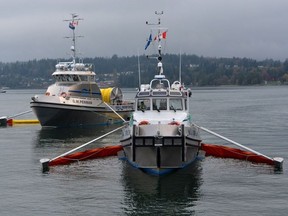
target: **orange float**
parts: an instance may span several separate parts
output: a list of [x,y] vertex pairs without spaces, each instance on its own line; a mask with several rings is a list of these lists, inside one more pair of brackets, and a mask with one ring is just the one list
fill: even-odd
[[179,126],[180,124],[180,122],[174,121],[171,122],[167,125],[175,125]]
[[230,158],[248,161],[256,163],[262,163],[270,165],[274,165],[275,163],[274,161],[267,158],[263,156],[247,151],[245,151],[240,149],[224,146],[216,145],[212,144],[208,144],[202,143],[201,148],[202,150],[206,152],[205,156],[210,156],[222,158]]
[[[210,144],[202,143],[201,146],[201,150],[205,151],[205,156],[211,156],[219,158],[227,158],[243,160],[252,162],[257,163],[262,163],[270,165],[276,165],[274,161],[257,154],[239,149],[225,146],[222,146],[214,144]],[[115,146],[110,146],[91,149],[82,152],[78,152],[61,157],[51,161],[49,161],[48,165],[51,166],[66,165],[70,164],[74,162],[89,160],[107,157],[112,156],[116,156],[119,151],[123,150],[123,148],[120,144]]]
[[117,145],[115,146],[111,146],[96,148],[87,150],[82,152],[78,152],[61,157],[56,159],[49,162],[49,166],[66,165],[67,165],[74,162],[79,161],[89,160],[98,158],[102,158],[110,156],[116,156],[118,151],[122,150],[122,146],[121,145]]
[[145,120],[141,121],[140,120],[139,125],[149,125],[150,124],[149,121]]

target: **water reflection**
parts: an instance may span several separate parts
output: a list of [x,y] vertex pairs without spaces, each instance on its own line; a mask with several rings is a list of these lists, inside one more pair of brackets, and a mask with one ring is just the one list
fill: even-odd
[[[70,128],[48,129],[41,129],[35,132],[34,145],[34,149],[36,154],[40,155],[41,158],[46,157],[50,158],[56,156],[72,149],[92,140],[102,135],[111,131],[120,125],[115,125],[113,126],[102,127],[96,128]],[[81,151],[88,149],[99,147],[119,144],[120,134],[121,134],[121,130],[118,131],[99,140],[81,149]]]
[[178,171],[169,175],[160,177],[152,176],[132,167],[123,161],[122,184],[123,184],[125,193],[123,206],[125,206],[123,210],[127,215],[155,215],[160,213],[162,215],[190,215],[194,213],[195,200],[196,202],[200,195],[200,187],[202,183],[202,177],[201,179],[202,170],[200,161],[189,168]]

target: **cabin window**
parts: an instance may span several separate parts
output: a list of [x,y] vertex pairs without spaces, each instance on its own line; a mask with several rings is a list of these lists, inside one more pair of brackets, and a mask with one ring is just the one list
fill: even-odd
[[150,110],[150,100],[148,99],[139,99],[137,105],[137,109],[142,111],[143,110]]
[[170,110],[175,110],[173,111],[178,110],[183,110],[182,101],[182,99],[172,99],[172,98],[168,101],[170,102],[169,106]]
[[59,75],[59,81],[61,82],[65,81],[64,75]]
[[54,76],[57,82],[75,82],[79,81],[79,77],[76,75],[56,75]]
[[93,75],[90,76],[90,81],[95,81],[95,76]]
[[80,75],[81,82],[82,81],[88,81],[88,76],[84,75],[86,76],[82,75]]
[[67,81],[72,82],[73,82],[73,76],[71,75],[67,75]]
[[73,79],[73,81],[77,82],[78,80],[79,82],[79,77],[76,75],[72,75]]
[[67,77],[64,75],[55,75],[55,78],[57,82],[63,82],[67,81]]
[[59,77],[60,76],[56,75],[54,77],[57,82],[59,82]]
[[162,110],[167,110],[167,99],[153,99],[153,110],[159,110],[157,111]]

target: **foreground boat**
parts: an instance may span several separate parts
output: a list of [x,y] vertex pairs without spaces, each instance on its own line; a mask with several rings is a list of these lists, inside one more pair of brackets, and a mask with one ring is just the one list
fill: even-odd
[[189,98],[191,94],[190,90],[183,87],[179,81],[175,81],[171,85],[169,80],[165,78],[162,62],[161,41],[164,37],[159,37],[168,31],[160,27],[160,18],[159,18],[157,35],[158,47],[158,68],[159,72],[149,84],[142,84],[135,98],[135,112],[133,112],[129,125],[123,129],[123,136],[120,142],[123,147],[123,151],[118,155],[122,158],[126,160],[133,166],[151,174],[159,175],[166,174],[175,170],[180,169],[192,164],[197,158],[199,154],[201,146],[201,139],[199,135],[199,129],[193,126],[189,112]]
[[56,66],[56,70],[52,75],[56,82],[49,87],[44,95],[36,95],[32,98],[31,107],[43,127],[75,127],[98,126],[123,122],[115,112],[116,111],[126,120],[129,116],[131,111],[133,111],[133,103],[125,101],[123,101],[123,95],[121,89],[116,87],[100,89],[96,82],[96,75],[93,69],[93,64],[84,63],[82,62],[76,63],[75,37],[75,25],[82,19],[77,18],[77,15],[73,14],[71,20],[69,20],[69,26],[73,32],[72,40],[73,44],[71,48],[72,54],[72,61],[68,62],[59,62]]

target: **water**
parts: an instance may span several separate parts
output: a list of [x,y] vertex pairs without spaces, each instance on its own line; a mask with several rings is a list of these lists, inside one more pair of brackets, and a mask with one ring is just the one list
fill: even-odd
[[[111,130],[111,127],[88,129],[78,129],[44,130],[38,125],[20,125],[0,129],[0,215],[30,215],[83,215],[204,215],[286,215],[288,210],[287,202],[288,170],[286,163],[282,172],[275,172],[269,165],[257,165],[247,162],[230,159],[222,159],[209,157],[187,170],[180,171],[160,178],[150,176],[132,168],[115,157],[77,163],[72,165],[52,168],[49,174],[42,174],[39,159],[44,158],[52,158]],[[222,88],[195,89],[192,96],[193,102],[190,104],[194,122],[267,155],[273,157],[277,156],[282,157],[287,161],[288,119],[288,86],[274,87]],[[28,110],[30,98],[40,90],[10,90],[5,94],[0,94],[0,116],[16,114]],[[118,144],[120,131],[94,144],[92,147]],[[226,143],[203,132],[202,136],[207,143]],[[30,113],[20,117],[26,119],[35,119],[34,115]],[[133,92],[129,92],[129,96],[133,96]]]

